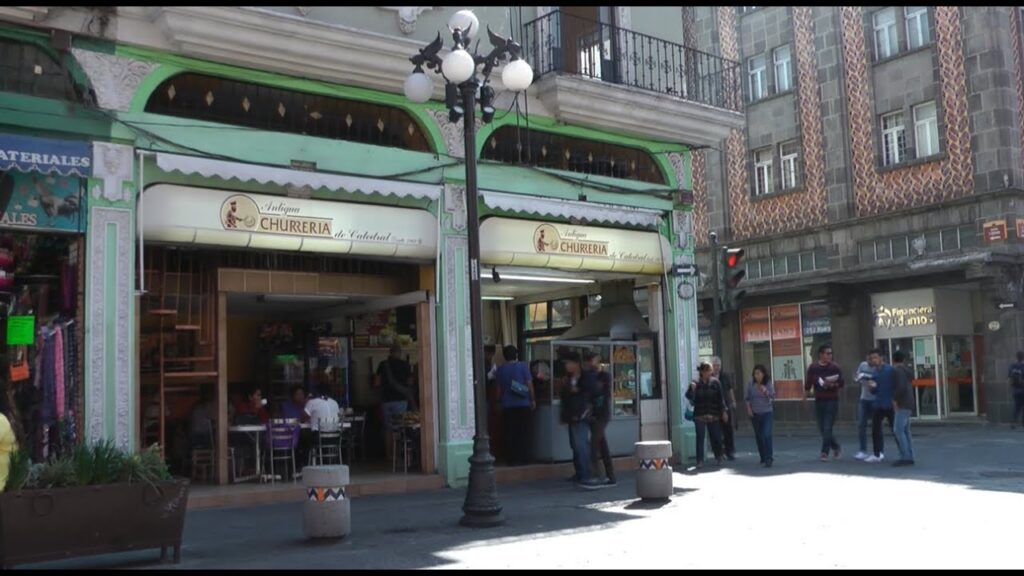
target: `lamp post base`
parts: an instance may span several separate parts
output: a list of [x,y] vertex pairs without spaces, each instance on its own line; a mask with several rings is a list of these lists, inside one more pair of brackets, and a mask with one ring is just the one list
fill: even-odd
[[488,437],[477,437],[474,441],[474,454],[469,458],[470,466],[466,498],[463,507],[464,514],[460,521],[461,526],[481,528],[492,527],[503,524],[505,519],[502,513],[502,507],[497,497],[496,474],[493,457],[490,453]]

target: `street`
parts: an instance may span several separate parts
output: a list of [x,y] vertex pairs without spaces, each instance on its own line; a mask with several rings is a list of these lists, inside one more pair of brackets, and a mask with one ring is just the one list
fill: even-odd
[[[583,492],[560,480],[498,487],[508,521],[501,527],[482,531],[458,527],[464,492],[456,489],[397,496],[366,497],[353,500],[353,533],[345,541],[310,544],[302,539],[301,505],[290,504],[241,509],[204,510],[189,512],[180,569],[249,568],[309,569],[540,568],[1008,568],[1019,564],[1019,524],[1024,502],[1024,431],[984,426],[918,427],[915,439],[916,467],[893,468],[890,461],[873,465],[853,460],[857,436],[847,427],[837,435],[845,450],[841,461],[817,462],[818,440],[808,432],[777,433],[775,467],[768,470],[759,467],[752,437],[740,430],[737,460],[717,470],[713,465],[697,474],[676,470],[674,497],[665,505],[637,502],[633,474],[624,475],[617,487]],[[52,568],[164,567],[157,563],[158,550],[35,565]],[[885,438],[890,460],[897,454],[891,434]]]

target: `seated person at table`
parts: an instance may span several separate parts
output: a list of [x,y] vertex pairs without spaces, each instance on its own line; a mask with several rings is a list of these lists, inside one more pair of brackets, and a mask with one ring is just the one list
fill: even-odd
[[[287,420],[295,420],[302,424],[310,421],[310,416],[306,409],[308,404],[304,388],[300,385],[293,385],[290,390],[290,399],[283,403],[281,409],[281,416]],[[309,452],[313,444],[313,433],[311,429],[297,428],[298,444],[296,457],[298,466],[303,466],[307,463]]]
[[305,412],[308,414],[311,430],[315,431],[319,431],[320,422],[328,420],[333,421],[339,421],[340,408],[338,402],[328,395],[328,386],[322,383],[318,396],[309,399],[305,404]]
[[244,402],[240,403],[236,408],[235,420],[237,425],[254,425],[265,424],[269,422],[269,414],[266,408],[260,387],[253,387],[249,391]]

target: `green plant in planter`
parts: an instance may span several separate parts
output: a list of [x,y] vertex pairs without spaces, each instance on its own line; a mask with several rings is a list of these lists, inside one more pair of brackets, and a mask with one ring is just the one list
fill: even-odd
[[17,450],[11,453],[8,481],[4,491],[17,491],[25,489],[46,489],[76,486],[90,486],[123,482],[129,483],[142,482],[153,483],[172,479],[171,474],[156,444],[138,453],[130,454],[120,449],[109,440],[89,445],[84,444],[76,447],[70,455],[43,463],[32,463],[27,451]]

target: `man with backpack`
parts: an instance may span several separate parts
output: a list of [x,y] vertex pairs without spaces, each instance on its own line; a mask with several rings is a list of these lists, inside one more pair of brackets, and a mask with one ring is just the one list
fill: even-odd
[[502,348],[505,362],[495,370],[495,377],[499,391],[499,400],[503,416],[505,453],[509,466],[529,465],[531,440],[531,416],[536,407],[535,394],[532,375],[526,362],[520,361],[518,349],[511,344]]
[[1017,422],[1020,421],[1024,429],[1024,351],[1018,351],[1016,355],[1017,362],[1010,365],[1009,374],[1014,400],[1014,415],[1012,421],[1011,428],[1014,428]]

